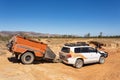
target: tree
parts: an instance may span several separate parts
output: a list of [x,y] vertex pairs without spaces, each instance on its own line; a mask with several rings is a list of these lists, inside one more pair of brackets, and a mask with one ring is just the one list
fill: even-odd
[[90,33],[88,33],[83,37],[90,37]]
[[103,33],[101,31],[98,37],[102,37],[103,35]]

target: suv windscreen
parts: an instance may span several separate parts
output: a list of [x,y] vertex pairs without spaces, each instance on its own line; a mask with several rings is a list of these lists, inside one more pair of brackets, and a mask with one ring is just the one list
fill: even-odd
[[67,53],[71,52],[70,51],[70,48],[64,47],[63,47],[61,51]]

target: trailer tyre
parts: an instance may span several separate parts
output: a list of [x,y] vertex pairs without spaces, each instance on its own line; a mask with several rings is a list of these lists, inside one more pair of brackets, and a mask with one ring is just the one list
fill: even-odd
[[29,64],[33,63],[35,57],[34,57],[33,53],[29,52],[24,53],[21,57],[21,62],[24,64]]

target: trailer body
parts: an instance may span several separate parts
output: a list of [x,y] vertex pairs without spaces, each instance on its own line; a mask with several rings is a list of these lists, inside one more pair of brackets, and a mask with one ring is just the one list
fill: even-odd
[[[48,47],[48,45],[42,42],[40,42],[29,39],[19,36],[15,36],[13,37],[12,37],[7,45],[8,48],[10,52],[11,52],[17,57],[15,58],[22,59],[24,55],[24,61],[27,60],[26,58],[28,58],[29,59],[31,55],[35,58],[33,59],[42,59],[40,58],[50,60],[54,60],[56,56],[52,50]],[[30,55],[27,56],[28,52]],[[31,63],[33,62],[32,60]],[[26,62],[22,62],[24,63]]]

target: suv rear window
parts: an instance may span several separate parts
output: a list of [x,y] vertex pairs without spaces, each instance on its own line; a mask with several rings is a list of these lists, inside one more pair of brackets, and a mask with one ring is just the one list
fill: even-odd
[[64,47],[63,47],[61,51],[67,53],[71,52],[70,51],[70,48]]

